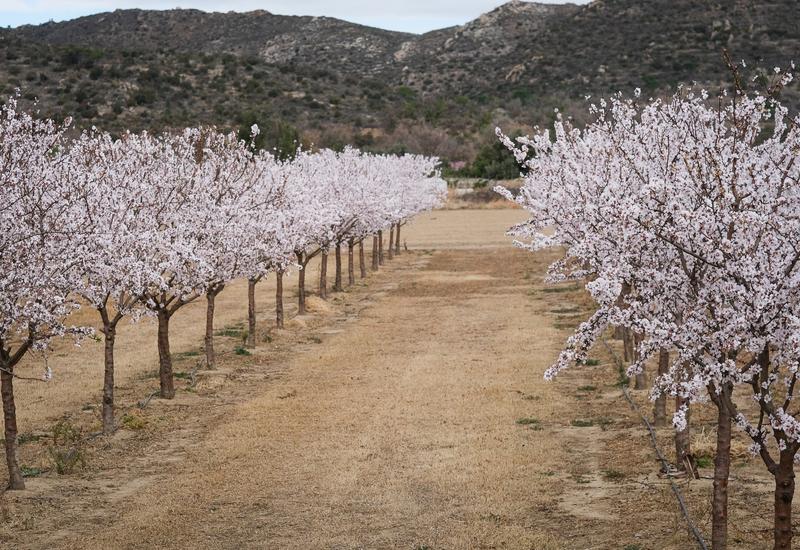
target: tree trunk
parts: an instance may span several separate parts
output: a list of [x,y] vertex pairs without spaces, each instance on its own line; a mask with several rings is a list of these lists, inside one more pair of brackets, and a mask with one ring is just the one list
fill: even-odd
[[2,365],[3,369],[0,373],[0,392],[2,396],[4,423],[4,433],[6,458],[9,476],[8,490],[21,490],[25,489],[25,485],[21,470],[17,461],[18,433],[16,419],[16,413],[13,388],[13,366],[9,365],[9,361],[3,361]]
[[321,254],[320,267],[319,290],[319,296],[323,299],[327,299],[327,274],[328,254],[327,250],[322,250]]
[[348,241],[348,286],[352,286],[355,282],[354,267],[354,239],[350,238]]
[[360,275],[363,280],[367,275],[365,259],[364,247],[363,238],[359,243],[359,259]]
[[379,247],[378,242],[378,236],[377,234],[373,236],[372,253],[372,270],[376,272],[379,268],[378,247]]
[[[635,381],[634,390],[643,390],[647,389],[647,375],[643,364],[641,372],[640,372],[635,375]],[[642,339],[641,335],[633,334],[633,356],[636,360],[640,360],[639,346],[641,343]]]
[[775,473],[774,514],[774,550],[790,550],[792,545],[792,504],[795,488],[794,458],[795,452],[789,449],[780,452],[780,460]]
[[[667,422],[666,415],[666,395],[662,392],[654,402],[654,422],[655,426],[660,427],[666,426]],[[659,354],[658,373],[659,377],[668,373],[669,367],[669,352],[662,349]]]
[[307,262],[305,259],[305,253],[296,253],[297,259],[300,266],[298,273],[298,315],[303,315],[306,313],[305,294],[305,278]]
[[384,256],[383,235],[383,231],[379,229],[378,234],[378,253],[379,265],[384,265]]
[[632,334],[631,330],[626,327],[622,328],[623,352],[623,358],[625,363],[629,365],[632,360],[633,356],[632,349]]
[[258,280],[255,278],[248,278],[248,332],[246,342],[246,347],[251,348],[251,349],[256,347],[256,307],[255,290]]
[[279,270],[276,273],[276,327],[280,329],[284,329],[284,317],[283,294],[283,271]]
[[716,454],[714,464],[713,496],[712,503],[712,549],[717,550],[727,549],[728,489],[728,483],[730,468],[731,430],[731,417],[724,401],[729,398],[731,389],[728,385],[721,390],[729,395],[713,396],[715,390],[711,389],[712,399],[718,407]]
[[207,303],[206,328],[204,342],[206,358],[206,367],[209,369],[216,369],[214,345],[214,324],[215,302],[215,298],[224,287],[224,285],[218,285],[217,287],[213,287],[206,293]]
[[676,465],[679,470],[685,471],[694,478],[698,478],[697,465],[691,450],[691,444],[690,433],[691,435],[690,421],[691,407],[685,398],[676,395],[675,406],[677,411],[681,409],[686,403],[687,408],[685,417],[686,419],[686,428],[682,431],[676,431],[674,437],[676,456]]
[[175,393],[172,364],[169,343],[169,323],[171,314],[165,309],[160,309],[157,311],[158,325],[158,340],[159,362],[160,388],[160,396],[165,399],[174,399]]
[[392,260],[394,256],[393,252],[394,232],[394,223],[390,227],[389,239],[388,241],[387,256],[389,260]]
[[341,247],[341,243],[337,241],[335,249],[335,278],[334,291],[339,292],[343,291],[342,280],[342,268]]
[[400,232],[401,224],[399,221],[397,224],[395,236],[395,255],[400,255]]
[[102,404],[102,415],[103,433],[107,435],[113,433],[115,429],[114,410],[114,379],[115,375],[114,356],[114,349],[116,333],[116,323],[112,323],[108,321],[104,320],[104,378]]

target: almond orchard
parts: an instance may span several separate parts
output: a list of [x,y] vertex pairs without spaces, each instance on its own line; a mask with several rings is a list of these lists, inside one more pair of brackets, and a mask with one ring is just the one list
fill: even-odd
[[[68,316],[81,307],[96,310],[101,322],[105,366],[102,384],[102,431],[114,432],[114,351],[118,325],[123,318],[155,317],[158,328],[160,398],[173,399],[175,392],[170,345],[170,320],[183,306],[201,298],[207,301],[205,352],[207,368],[215,368],[213,341],[215,297],[234,279],[246,278],[252,287],[271,272],[280,278],[294,270],[300,279],[299,312],[305,312],[304,269],[311,258],[335,250],[336,290],[342,290],[341,247],[347,246],[349,283],[353,284],[356,247],[362,276],[366,276],[364,241],[374,237],[374,258],[381,260],[384,229],[390,230],[389,254],[400,251],[399,229],[416,214],[439,206],[447,188],[437,172],[437,159],[411,155],[399,157],[367,154],[351,148],[340,151],[298,152],[292,160],[281,161],[268,152],[256,151],[235,136],[207,127],[160,135],[126,133],[118,138],[93,130],[72,136],[69,120],[61,124],[19,110],[13,97],[0,111],[0,181],[4,193],[0,211],[0,357],[6,459],[11,490],[26,487],[17,458],[17,428],[14,380],[40,378],[17,371],[18,364],[29,352],[46,349],[52,339],[69,335],[79,341],[93,333],[90,328],[70,325]],[[277,325],[283,324],[283,295],[276,295]],[[255,324],[254,293],[250,292],[250,324]],[[54,376],[48,367],[40,379],[49,380]]]

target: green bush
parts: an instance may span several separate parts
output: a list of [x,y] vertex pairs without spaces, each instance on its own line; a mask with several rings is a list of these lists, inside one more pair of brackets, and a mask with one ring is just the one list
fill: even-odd
[[145,87],[141,87],[129,96],[128,104],[131,106],[135,106],[148,105],[154,103],[156,98],[156,92],[151,88]]
[[498,140],[494,139],[480,148],[473,162],[461,171],[460,175],[467,177],[480,178],[484,178],[494,180],[514,179],[519,177],[520,173],[520,168],[513,154]]
[[58,474],[62,475],[72,473],[78,465],[83,469],[85,462],[83,447],[82,434],[79,428],[75,427],[69,420],[64,419],[58,422],[52,429],[52,444],[48,446],[48,453],[55,469]]

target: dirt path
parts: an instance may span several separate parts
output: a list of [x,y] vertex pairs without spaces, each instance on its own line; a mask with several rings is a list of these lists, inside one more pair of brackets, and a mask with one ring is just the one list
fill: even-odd
[[[353,548],[462,549],[481,548],[539,549],[560,548],[688,548],[689,543],[666,486],[656,476],[652,452],[635,416],[625,413],[609,358],[598,354],[600,364],[547,384],[541,379],[569,331],[589,307],[574,286],[546,290],[540,281],[552,256],[528,254],[509,247],[501,230],[521,217],[516,211],[435,212],[403,236],[418,249],[402,255],[368,282],[317,306],[317,314],[293,321],[291,330],[275,333],[251,357],[223,356],[220,371],[203,374],[197,386],[171,403],[156,401],[143,412],[132,412],[146,427],[126,430],[90,448],[87,470],[70,476],[47,475],[29,480],[29,492],[3,495],[1,539],[18,548]],[[702,520],[705,485],[702,481],[689,488],[689,496]]]

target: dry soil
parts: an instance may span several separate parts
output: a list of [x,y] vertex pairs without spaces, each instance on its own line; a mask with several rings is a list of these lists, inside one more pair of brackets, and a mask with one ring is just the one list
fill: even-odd
[[[124,326],[118,348],[120,430],[110,438],[98,437],[102,344],[88,340],[79,349],[60,341],[48,360],[57,376],[50,384],[19,383],[18,400],[28,490],[0,495],[0,542],[5,549],[162,548],[434,549],[691,548],[692,544],[668,483],[662,479],[645,429],[621,396],[618,371],[607,349],[596,349],[594,365],[577,368],[549,384],[541,378],[573,327],[591,311],[591,303],[575,285],[546,286],[541,279],[556,253],[532,254],[513,248],[502,232],[525,217],[521,210],[437,210],[403,229],[404,252],[382,269],[326,302],[312,297],[310,314],[292,318],[285,330],[275,331],[271,318],[273,280],[259,284],[259,347],[248,355],[238,351],[246,309],[244,283],[231,284],[217,300],[220,364],[216,371],[196,370],[201,358],[204,304],[197,302],[178,313],[171,329],[180,389],[174,401],[151,400],[144,409],[136,403],[157,388],[154,325],[148,321]],[[763,548],[769,538],[770,480],[759,463],[737,457],[732,479],[732,548]],[[54,454],[66,450],[53,443],[50,431],[59,420],[83,434],[73,446],[84,462],[62,476],[54,470]],[[710,480],[679,481],[698,527],[708,533]],[[709,440],[709,414],[697,411],[697,438]],[[658,439],[670,457],[670,429],[661,429]],[[35,373],[42,359],[34,358],[25,369]],[[643,394],[635,396],[647,414],[650,406]],[[287,304],[295,289],[287,285]]]

